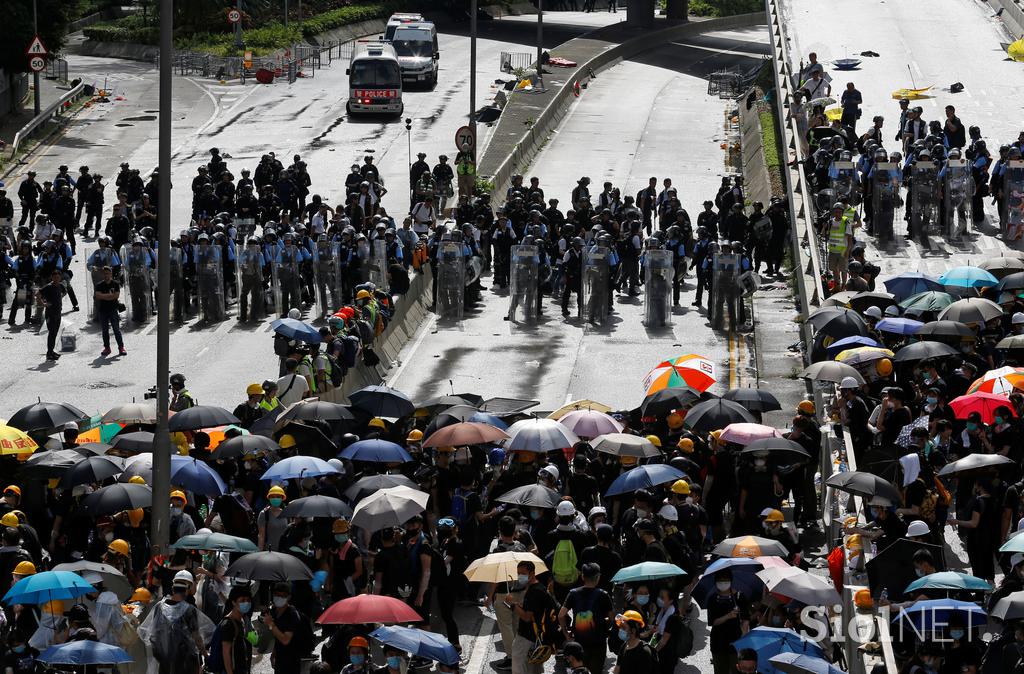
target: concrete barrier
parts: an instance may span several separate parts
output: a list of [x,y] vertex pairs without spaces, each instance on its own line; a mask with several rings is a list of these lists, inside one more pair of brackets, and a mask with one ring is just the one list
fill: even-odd
[[759,201],[767,205],[773,195],[770,178],[764,155],[762,128],[760,118],[760,105],[756,99],[748,108],[747,102],[750,92],[737,101],[738,107],[741,142],[742,166],[746,194],[751,202]]
[[1020,39],[1024,34],[1024,7],[1020,4],[1020,0],[991,0],[990,4],[993,11],[997,12],[1002,11],[1000,18],[1007,30],[1014,39]]
[[134,43],[107,42],[87,40],[75,48],[76,53],[89,56],[126,59],[153,63],[159,54],[159,47]]
[[383,34],[386,26],[386,18],[380,18],[351,24],[334,29],[306,38],[309,43],[319,46],[329,43],[340,41],[345,42],[376,35]]

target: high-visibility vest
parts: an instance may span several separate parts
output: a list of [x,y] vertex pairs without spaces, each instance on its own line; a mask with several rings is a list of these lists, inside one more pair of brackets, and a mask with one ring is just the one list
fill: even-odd
[[266,398],[260,401],[259,406],[266,411],[272,411],[278,407],[280,403],[279,399],[275,396],[270,403]]
[[829,230],[828,249],[829,253],[844,254],[847,252],[847,234],[849,227],[850,220],[848,215],[844,214],[838,224],[832,223]]

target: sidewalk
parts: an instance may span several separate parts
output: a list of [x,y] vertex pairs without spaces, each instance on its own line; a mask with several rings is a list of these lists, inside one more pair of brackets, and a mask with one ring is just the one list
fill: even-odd
[[[0,140],[6,145],[10,145],[18,131],[34,118],[32,79],[30,75],[28,94],[21,111],[16,114],[8,114],[0,117]],[[41,77],[40,79],[41,109],[45,109],[49,105],[59,99],[69,90],[68,86],[55,80],[51,80]]]

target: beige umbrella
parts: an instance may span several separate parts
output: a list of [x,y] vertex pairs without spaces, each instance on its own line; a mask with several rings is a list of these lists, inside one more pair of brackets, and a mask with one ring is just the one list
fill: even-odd
[[489,554],[475,560],[468,566],[464,573],[470,582],[480,582],[499,583],[513,581],[517,578],[517,567],[520,562],[532,562],[535,566],[535,571],[538,575],[548,570],[543,561],[533,553],[508,551]]
[[569,402],[553,412],[549,414],[547,418],[557,420],[569,412],[579,410],[591,410],[603,413],[608,413],[612,411],[612,408],[602,403],[588,399],[583,399]]

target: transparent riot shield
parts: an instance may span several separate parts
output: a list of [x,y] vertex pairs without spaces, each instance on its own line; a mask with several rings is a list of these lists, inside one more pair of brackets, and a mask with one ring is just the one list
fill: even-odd
[[1000,204],[1000,218],[1005,242],[1019,240],[1024,234],[1024,161],[1018,160],[1009,160],[1007,164],[1004,175],[1002,188],[1003,192]]
[[150,254],[148,250],[141,246],[127,245],[122,248],[121,256],[123,281],[128,297],[128,316],[133,324],[140,325],[150,320],[151,310],[151,293]]
[[595,246],[583,252],[582,263],[580,309],[580,318],[593,324],[604,322],[608,317],[610,305],[610,252],[607,247]]
[[515,245],[511,249],[509,321],[518,322],[520,311],[524,320],[528,322],[536,319],[537,297],[539,282],[539,253],[536,245]]
[[0,241],[6,239],[8,243],[8,246],[13,247],[15,241],[14,230],[14,222],[13,218],[0,218]]
[[265,262],[261,246],[257,244],[247,244],[236,257],[236,271],[239,301],[238,319],[243,322],[248,320],[259,321],[267,315],[265,300],[263,268]]
[[463,310],[465,286],[465,262],[463,246],[459,243],[448,241],[441,244],[439,251],[437,286],[437,307],[439,318],[451,320],[462,320]]
[[667,250],[659,249],[647,249],[645,253],[645,277],[644,326],[657,328],[671,326],[672,283],[675,274],[673,253]]
[[737,281],[740,262],[740,255],[732,253],[716,253],[712,261],[709,313],[713,329],[722,329],[725,324],[727,316],[731,327],[735,327],[737,320],[738,299],[740,293]]
[[944,226],[944,234],[951,239],[959,239],[969,228],[972,218],[972,199],[974,191],[974,184],[970,167],[965,159],[949,159],[945,168],[942,183]]
[[95,285],[103,280],[103,266],[115,267],[115,255],[113,249],[108,248],[98,248],[91,252],[87,252],[87,266],[90,276],[90,280],[87,284],[86,300],[88,320],[99,320],[95,299]]
[[[848,161],[834,161],[830,173],[830,182],[835,198],[833,202],[837,199],[849,205],[856,205],[859,201],[859,194],[857,186],[855,163]],[[827,206],[831,210],[831,203]]]
[[224,277],[223,255],[220,247],[215,245],[200,244],[195,250],[197,294],[200,319],[207,322],[218,322],[225,319]]
[[939,230],[939,217],[938,167],[933,161],[915,161],[911,168],[910,221],[910,235],[919,238],[929,234],[936,234]]
[[187,299],[184,292],[184,262],[182,250],[176,246],[172,246],[169,255],[169,265],[170,287],[169,305],[172,320],[179,323],[184,322],[187,311]]
[[290,243],[279,250],[273,266],[273,281],[276,309],[282,317],[286,316],[291,308],[301,309],[301,275],[300,270],[301,250]]
[[236,241],[240,242],[244,242],[254,235],[256,228],[256,219],[251,217],[249,218],[238,218],[234,220],[234,226],[236,230]]
[[329,317],[341,307],[341,277],[339,265],[339,243],[324,239],[315,243],[314,262],[316,270],[318,316],[323,317]]
[[366,280],[374,284],[377,289],[388,291],[387,272],[387,264],[386,241],[378,239],[371,242],[367,264],[367,276]]
[[891,241],[894,236],[894,224],[901,210],[902,202],[900,194],[901,182],[901,172],[898,164],[890,162],[880,162],[875,165],[872,180],[873,217],[872,224],[875,233],[880,241]]
[[361,237],[357,240],[356,253],[359,261],[360,273],[360,281],[365,282],[369,280],[368,275],[370,258],[372,250],[368,241],[365,237]]

